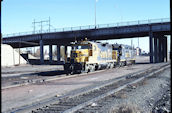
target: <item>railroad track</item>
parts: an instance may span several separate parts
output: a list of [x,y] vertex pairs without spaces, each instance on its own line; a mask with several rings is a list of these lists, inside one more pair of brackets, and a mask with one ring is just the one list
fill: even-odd
[[[27,75],[25,75],[14,77],[4,77],[1,79],[2,83],[1,82],[2,87],[1,88],[2,90],[5,89],[17,87],[27,85],[41,83],[50,81],[55,80],[61,79],[72,78],[79,76],[82,76],[95,73],[99,73],[104,71],[108,71],[106,70],[98,70],[98,71],[87,73],[89,74],[85,73],[84,73],[72,75],[67,76],[66,74],[62,74],[57,76],[43,76],[39,75],[40,73],[31,74]],[[108,69],[111,70],[113,69]],[[166,63],[165,65],[167,65]]]
[[[70,95],[66,95],[61,97],[57,97],[51,100],[45,101],[41,103],[22,108],[17,109],[12,112],[20,112],[29,111],[33,113],[52,113],[52,112],[56,113],[60,113],[83,112],[84,109],[89,111],[89,109],[93,109],[94,108],[88,106],[94,106],[94,103],[99,100],[107,97],[125,88],[143,80],[146,78],[154,75],[161,72],[166,69],[170,67],[169,63],[164,65],[161,65],[157,67],[154,67],[144,71],[140,71],[137,73],[131,74],[121,77],[118,78],[108,83],[103,84],[99,86],[93,88],[89,90],[81,92],[76,94]],[[102,107],[100,106],[96,106],[96,110],[98,107]]]
[[60,74],[61,75],[48,76],[44,76],[38,75],[38,72],[37,74],[33,74],[25,75],[14,77],[4,77],[1,79],[2,83],[1,85],[2,85],[1,89],[3,90],[5,89],[17,87],[27,85],[41,83],[51,81],[60,79],[73,78],[75,77],[87,75],[95,73],[99,73],[103,71],[107,71],[105,70],[99,70],[97,71],[88,73],[84,73],[72,75]]
[[[108,71],[106,70],[100,70],[96,71],[87,73],[76,74],[74,75],[70,75],[62,74],[65,72],[61,71],[60,74],[56,74],[52,76],[49,76],[49,74],[52,75],[50,74],[55,72],[53,71],[52,73],[51,71],[46,73],[45,75],[48,75],[46,76],[42,75],[43,72],[36,73],[26,74],[19,76],[6,77],[2,77],[1,81],[2,81],[1,85],[2,85],[1,89],[3,90],[4,89],[12,88],[21,86],[28,85],[32,84],[45,82],[59,79],[72,78],[79,76],[89,75],[90,74],[97,73],[105,71]],[[110,70],[112,69],[107,69]]]
[[[2,77],[1,80],[2,84],[1,82],[2,87],[1,88],[2,90],[5,89],[17,87],[27,85],[38,83],[46,82],[49,81],[61,79],[72,78],[74,77],[86,75],[95,73],[99,73],[104,71],[108,71],[106,70],[99,70],[97,71],[88,73],[84,73],[72,75],[68,75],[68,76],[65,74],[56,75],[52,76],[41,76],[41,74],[40,73],[36,73],[25,75],[10,77]],[[108,70],[112,70],[114,69],[110,69]],[[167,65],[166,63],[165,65]],[[63,73],[62,71],[61,73]]]

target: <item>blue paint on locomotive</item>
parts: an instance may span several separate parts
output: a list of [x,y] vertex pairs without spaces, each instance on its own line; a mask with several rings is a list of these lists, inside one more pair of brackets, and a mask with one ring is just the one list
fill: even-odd
[[[101,61],[112,60],[112,45],[108,44],[105,44],[97,43],[97,47],[101,50],[98,52],[100,52],[97,58],[98,61]],[[105,55],[106,53],[106,57],[102,57],[103,52]]]
[[[134,55],[134,50],[131,46],[127,45],[123,45],[122,43],[121,47],[122,45],[122,54],[120,58],[122,60],[129,60],[134,58],[135,54]],[[129,55],[129,57],[126,57],[127,52]]]

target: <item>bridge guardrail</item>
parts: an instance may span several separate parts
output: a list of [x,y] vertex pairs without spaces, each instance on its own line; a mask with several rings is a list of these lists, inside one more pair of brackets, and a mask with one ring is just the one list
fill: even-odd
[[104,28],[115,27],[124,26],[135,25],[144,24],[157,23],[170,22],[170,18],[164,18],[160,19],[156,19],[140,20],[136,21],[120,22],[116,23],[104,24],[97,24],[96,26],[94,25],[80,26],[72,27],[60,28],[54,29],[50,29],[50,31],[48,30],[41,30],[43,31],[39,30],[37,31],[21,32],[17,33],[7,34],[2,35],[3,38],[7,38],[10,37],[8,38],[15,36],[33,35],[34,34],[48,33],[61,32],[70,31],[85,30],[93,29],[98,28]]

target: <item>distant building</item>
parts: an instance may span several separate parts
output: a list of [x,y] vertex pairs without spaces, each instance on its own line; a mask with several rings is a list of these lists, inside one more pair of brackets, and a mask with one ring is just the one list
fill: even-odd
[[137,56],[141,55],[141,49],[138,47],[136,47],[136,54]]

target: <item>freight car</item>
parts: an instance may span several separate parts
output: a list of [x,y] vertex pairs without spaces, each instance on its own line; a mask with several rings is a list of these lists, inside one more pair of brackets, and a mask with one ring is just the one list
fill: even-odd
[[70,74],[86,72],[90,72],[101,69],[109,68],[113,68],[118,65],[126,65],[128,61],[132,61],[133,64],[135,61],[132,53],[132,49],[128,46],[116,44],[112,44],[102,43],[84,40],[84,41],[75,42],[71,45],[72,49],[71,52],[70,57],[66,59],[66,61],[64,65],[64,69],[66,73],[66,74]]

